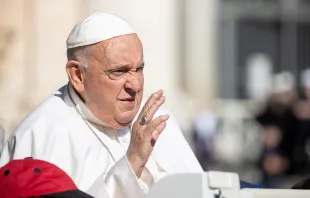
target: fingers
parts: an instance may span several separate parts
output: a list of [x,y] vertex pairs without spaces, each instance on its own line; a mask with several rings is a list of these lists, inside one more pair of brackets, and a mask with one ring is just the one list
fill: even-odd
[[153,138],[156,142],[158,138],[161,133],[162,133],[166,126],[166,122],[162,122],[154,131],[152,134],[152,140]]
[[169,116],[167,115],[162,115],[158,117],[151,121],[147,126],[148,130],[152,132],[156,129],[157,129],[160,124],[167,121],[169,118]]
[[[158,109],[164,102],[165,101],[165,97],[163,95],[163,91],[161,90],[152,94],[147,101],[144,106],[140,114],[139,115],[139,119],[140,121],[143,116],[146,116],[148,120],[151,120],[153,117],[155,113]],[[155,107],[154,105],[155,103]]]
[[149,120],[151,120],[156,112],[159,108],[165,101],[165,97],[163,96],[161,96],[158,100],[154,101],[154,103],[144,112],[147,114],[145,114]]

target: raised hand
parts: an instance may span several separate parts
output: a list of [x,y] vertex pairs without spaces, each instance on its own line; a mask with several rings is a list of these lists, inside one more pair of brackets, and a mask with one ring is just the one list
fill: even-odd
[[165,98],[163,95],[163,91],[160,90],[152,94],[152,96],[148,99],[139,115],[138,119],[133,125],[132,130],[131,139],[127,153],[127,158],[138,178],[140,177],[144,167],[148,160],[148,159],[152,152],[155,144],[159,136],[166,127],[166,122],[170,116],[166,115],[162,115],[154,119],[153,118],[155,113],[164,102]]

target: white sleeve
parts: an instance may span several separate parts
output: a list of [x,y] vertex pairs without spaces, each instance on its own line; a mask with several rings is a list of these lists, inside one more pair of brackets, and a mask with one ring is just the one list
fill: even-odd
[[102,175],[98,178],[87,192],[89,194],[97,198],[146,198],[146,193],[138,178],[137,178],[128,161],[126,155],[120,159],[107,173]]
[[23,159],[27,157],[32,157],[32,149],[31,147],[32,143],[32,139],[30,134],[28,132],[23,139],[17,143],[17,139],[18,139],[15,134],[12,134],[5,144],[3,150],[1,154],[0,163],[0,167],[1,167],[8,163],[10,160],[15,159]]
[[[10,161],[11,155],[9,149],[8,142],[6,142],[3,148],[3,150],[1,154],[0,163],[0,167],[4,166],[6,164]],[[7,140],[10,141],[10,140],[11,139]]]
[[108,192],[105,185],[104,180],[102,174],[92,185],[90,189],[87,191],[85,192],[88,194],[96,198],[110,198],[110,195],[109,197]]

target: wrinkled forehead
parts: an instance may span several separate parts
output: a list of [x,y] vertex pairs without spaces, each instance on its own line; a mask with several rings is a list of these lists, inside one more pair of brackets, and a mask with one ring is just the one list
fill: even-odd
[[126,35],[113,38],[106,41],[104,41],[95,45],[92,51],[94,56],[96,56],[99,61],[108,62],[112,64],[114,63],[117,64],[122,64],[124,63],[132,65],[138,64],[143,61],[143,50],[142,45],[140,40],[136,34],[128,34],[130,35]]

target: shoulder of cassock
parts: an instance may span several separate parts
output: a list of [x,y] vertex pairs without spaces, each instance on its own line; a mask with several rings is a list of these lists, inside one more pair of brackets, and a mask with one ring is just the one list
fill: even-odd
[[[64,86],[44,101],[30,113],[27,116],[13,132],[5,145],[0,161],[0,167],[7,163],[10,159],[9,142],[15,139],[16,141],[13,158],[16,159],[22,159],[26,157],[31,157],[51,162],[55,164],[63,170],[74,179],[77,184],[81,184],[79,187],[83,189],[87,189],[89,184],[85,178],[90,178],[90,180],[95,180],[98,176],[98,172],[101,173],[108,168],[108,163],[102,163],[103,165],[95,170],[82,171],[86,165],[93,164],[94,161],[100,162],[109,160],[108,151],[105,151],[100,144],[96,144],[98,141],[94,135],[85,131],[89,130],[87,126],[78,115],[75,109],[70,103],[66,101],[66,90],[67,86]],[[89,153],[92,150],[96,152]],[[100,151],[100,156],[98,155]]]
[[[32,136],[30,139],[37,140],[36,144],[50,142],[52,143],[55,139],[63,139],[69,136],[77,135],[80,130],[75,131],[84,124],[81,119],[76,112],[72,104],[65,101],[66,93],[67,86],[63,86],[58,90],[51,96],[45,100],[31,112],[26,116],[18,126],[12,133],[10,137],[16,136],[17,140],[22,139],[27,136]],[[78,141],[78,136],[74,137],[74,141]],[[42,146],[40,145],[31,145],[34,146]],[[76,122],[78,118],[80,122]],[[42,148],[46,148],[47,144]]]

